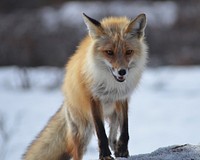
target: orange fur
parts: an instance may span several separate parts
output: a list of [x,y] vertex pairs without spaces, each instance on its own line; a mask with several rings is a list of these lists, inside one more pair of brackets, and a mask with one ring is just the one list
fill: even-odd
[[[103,19],[100,23],[85,16],[84,18],[89,30],[89,34],[80,44],[73,56],[71,57],[66,66],[66,73],[62,88],[64,96],[64,103],[60,110],[57,112],[37,138],[28,149],[24,156],[24,160],[61,160],[73,158],[75,160],[81,160],[91,136],[94,126],[98,125],[99,121],[95,123],[95,116],[100,119],[107,117],[111,119],[111,132],[109,138],[109,142],[113,150],[115,148],[114,144],[117,128],[119,126],[123,128],[124,122],[122,121],[127,119],[128,103],[128,98],[137,85],[145,65],[147,55],[146,50],[146,45],[144,41],[143,30],[146,22],[144,15],[140,15],[133,21],[125,17],[112,17]],[[126,69],[128,75],[118,75],[121,68]],[[119,82],[120,78],[124,78],[123,81]],[[108,154],[104,157],[110,158]],[[116,126],[112,126],[115,122]],[[139,29],[137,23],[139,22]],[[111,56],[108,51],[112,53]],[[143,24],[143,28],[140,28]]]

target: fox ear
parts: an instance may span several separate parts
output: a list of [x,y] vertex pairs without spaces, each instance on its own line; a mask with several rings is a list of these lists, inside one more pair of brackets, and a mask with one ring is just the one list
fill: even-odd
[[139,39],[140,38],[144,36],[144,32],[146,25],[146,16],[145,14],[141,14],[139,15],[134,19],[131,21],[130,22],[127,27],[125,31],[126,33],[130,33],[131,37],[133,36],[135,37],[136,35]]
[[101,25],[101,23],[96,20],[92,18],[91,18],[84,13],[83,14],[83,18],[86,25],[88,29],[89,33],[89,35],[93,38],[97,38],[101,36],[102,34],[103,36],[103,29]]

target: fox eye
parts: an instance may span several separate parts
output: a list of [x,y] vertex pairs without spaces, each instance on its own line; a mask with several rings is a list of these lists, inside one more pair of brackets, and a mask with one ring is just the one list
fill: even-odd
[[105,51],[107,55],[112,56],[114,55],[114,52],[111,50],[107,50]]
[[126,55],[131,55],[133,52],[133,50],[127,50],[126,53]]

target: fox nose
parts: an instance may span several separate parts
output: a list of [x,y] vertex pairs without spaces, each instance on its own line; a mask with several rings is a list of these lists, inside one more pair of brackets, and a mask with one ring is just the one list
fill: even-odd
[[126,70],[124,69],[120,69],[118,72],[119,75],[122,76],[126,75]]

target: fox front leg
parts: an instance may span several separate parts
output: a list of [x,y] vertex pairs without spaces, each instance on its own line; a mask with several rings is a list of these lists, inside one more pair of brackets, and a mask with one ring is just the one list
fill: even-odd
[[100,102],[97,100],[92,100],[92,109],[91,107],[94,122],[97,135],[98,139],[99,151],[99,159],[102,160],[114,160],[114,159],[111,155],[110,148],[109,150],[108,143],[108,138],[107,138],[105,130],[104,125],[102,118],[102,110]]
[[120,102],[117,104],[121,111],[118,118],[119,118],[120,126],[120,133],[121,131],[119,138],[119,139],[116,144],[114,149],[115,155],[115,157],[129,157],[128,144],[129,139],[128,126],[128,102],[127,100],[124,102]]

